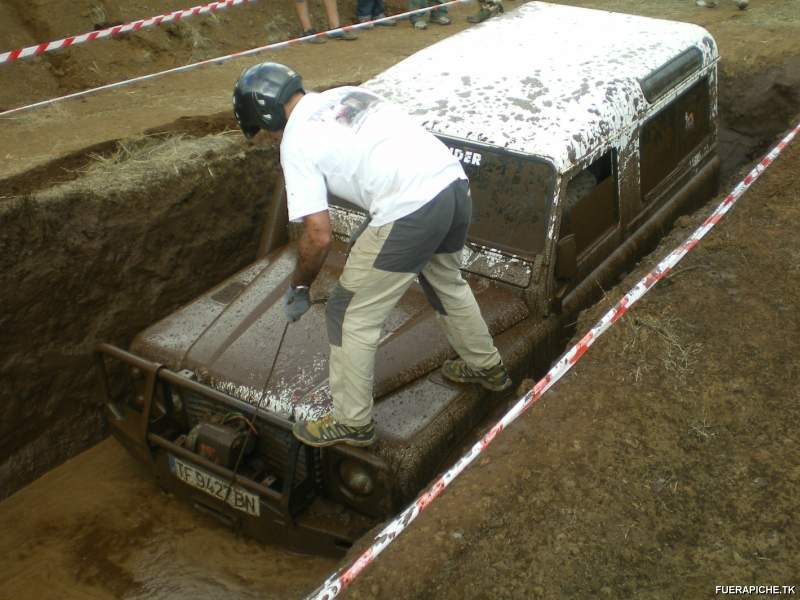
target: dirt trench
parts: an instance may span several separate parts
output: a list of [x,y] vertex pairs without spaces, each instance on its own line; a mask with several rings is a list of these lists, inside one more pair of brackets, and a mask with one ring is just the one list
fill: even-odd
[[[0,497],[7,496],[56,465],[102,439],[105,433],[91,366],[91,347],[99,340],[126,346],[138,331],[246,264],[253,256],[275,171],[276,157],[270,150],[241,143],[228,113],[199,118],[189,118],[149,131],[142,138],[104,143],[70,155],[4,181],[4,189],[16,199],[0,205],[6,233],[0,243],[5,261],[2,278],[4,287],[18,292],[2,296],[7,325],[1,368],[10,384],[2,389],[8,406],[0,427]],[[789,57],[781,65],[744,77],[720,73],[720,148],[725,182],[763,150],[788,123],[800,99],[800,57]]]
[[136,333],[248,263],[254,256],[275,174],[276,156],[272,149],[245,145],[237,131],[196,138],[181,135],[151,136],[117,142],[103,154],[85,156],[77,178],[55,186],[29,184],[34,191],[0,204],[3,233],[0,244],[0,316],[3,384],[0,397],[4,409],[0,429],[0,496],[4,498],[59,463],[101,440],[105,431],[91,355],[94,344],[103,340],[126,347]]

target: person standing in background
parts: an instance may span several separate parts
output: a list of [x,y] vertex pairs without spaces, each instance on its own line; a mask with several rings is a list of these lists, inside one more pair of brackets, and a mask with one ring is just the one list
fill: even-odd
[[[309,13],[307,0],[295,0],[295,8],[303,31],[302,35],[307,36],[317,33],[311,24]],[[337,4],[337,0],[322,0],[326,13],[330,30],[340,28],[340,21]],[[350,31],[342,31],[334,33],[328,33],[327,38],[350,41],[357,39],[357,35]],[[308,43],[324,43],[324,38],[320,37],[308,40]]]

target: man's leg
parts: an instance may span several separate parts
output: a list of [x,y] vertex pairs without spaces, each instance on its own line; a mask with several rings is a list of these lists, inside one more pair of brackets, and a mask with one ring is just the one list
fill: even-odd
[[468,183],[461,181],[453,183],[452,190],[455,196],[455,209],[450,230],[420,274],[420,282],[429,301],[438,314],[450,343],[461,359],[446,362],[443,368],[443,375],[455,381],[479,383],[488,389],[498,391],[512,385],[471,289],[460,272],[462,251],[466,240],[472,211]]
[[437,312],[450,343],[462,359],[471,367],[478,370],[490,369],[502,361],[495,346],[470,287],[460,274],[461,251],[452,253],[434,255],[421,273],[420,280],[427,297]]
[[330,386],[334,404],[333,416],[338,421],[351,426],[363,426],[371,422],[374,360],[383,324],[386,318],[415,277],[414,273],[394,272],[378,269],[373,266],[393,225],[389,224],[381,227],[368,227],[359,237],[351,252],[339,282],[328,300],[327,318],[330,347]]
[[368,445],[374,441],[374,429],[372,422],[374,360],[383,323],[389,313],[414,279],[415,273],[394,272],[375,268],[374,264],[380,253],[393,226],[389,224],[381,227],[367,227],[354,244],[339,281],[327,302],[327,324],[330,346],[329,383],[333,401],[333,414],[317,421],[297,423],[294,428],[294,435],[306,444],[320,446],[343,442],[355,445]]

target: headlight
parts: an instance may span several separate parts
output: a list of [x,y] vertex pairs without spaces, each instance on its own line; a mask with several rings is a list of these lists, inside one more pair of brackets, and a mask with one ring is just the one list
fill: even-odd
[[369,469],[365,466],[352,460],[346,459],[339,464],[339,475],[345,489],[344,491],[357,496],[365,497],[371,495],[375,488],[375,483],[372,475]]

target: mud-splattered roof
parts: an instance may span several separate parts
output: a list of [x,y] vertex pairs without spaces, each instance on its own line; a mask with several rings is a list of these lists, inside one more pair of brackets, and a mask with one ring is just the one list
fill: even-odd
[[692,46],[701,50],[704,66],[718,59],[716,46],[708,31],[694,25],[583,8],[533,2],[451,37],[417,53],[367,82],[365,86],[402,105],[434,132],[550,158],[562,171],[609,139],[629,132],[649,107],[638,81]]

